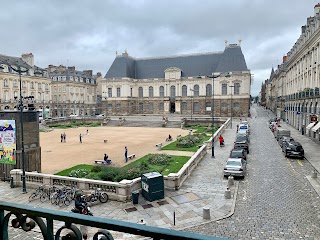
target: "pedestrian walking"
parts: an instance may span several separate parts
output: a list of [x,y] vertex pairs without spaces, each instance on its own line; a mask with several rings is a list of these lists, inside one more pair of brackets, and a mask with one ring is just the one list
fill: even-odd
[[127,163],[128,159],[128,150],[126,146],[125,147],[125,160]]
[[80,132],[79,138],[81,144],[82,142],[82,134]]
[[63,141],[63,134],[61,132],[61,144]]
[[66,143],[66,135],[64,131],[63,138],[63,142]]
[[89,130],[87,129],[86,131],[86,135],[89,135]]

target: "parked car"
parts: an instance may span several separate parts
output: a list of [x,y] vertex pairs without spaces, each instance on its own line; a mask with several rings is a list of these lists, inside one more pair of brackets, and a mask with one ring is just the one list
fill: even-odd
[[244,124],[239,124],[238,132],[242,130],[246,130],[248,133],[249,134],[250,133],[249,126],[250,125]]
[[104,118],[105,116],[105,114],[99,114],[95,116],[98,118]]
[[224,168],[224,177],[233,176],[235,176],[244,177],[246,173],[246,168],[247,164],[245,160],[241,158],[228,158],[228,159]]
[[249,144],[247,143],[239,142],[235,142],[234,145],[234,149],[244,149],[247,153],[248,155],[249,153]]
[[79,116],[76,114],[70,114],[69,117],[74,118]]
[[236,136],[235,142],[246,142],[250,143],[249,135],[245,133],[238,133]]
[[292,137],[288,136],[281,136],[278,141],[279,144],[282,149],[282,147],[284,142],[289,141],[294,141],[294,139]]
[[304,150],[302,146],[299,142],[293,141],[287,141],[283,143],[282,151],[284,152],[286,157],[291,156],[291,157],[295,157],[304,158]]
[[280,127],[276,127],[274,133],[274,135],[277,141],[283,136],[290,136],[291,134],[290,130],[285,129]]
[[230,155],[229,157],[232,158],[242,158],[246,160],[247,160],[247,154],[245,150],[243,149],[238,148],[240,149],[235,149],[231,150]]

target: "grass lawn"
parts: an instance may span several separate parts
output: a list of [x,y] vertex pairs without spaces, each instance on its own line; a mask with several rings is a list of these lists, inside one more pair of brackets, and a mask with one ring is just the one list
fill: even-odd
[[[177,141],[175,141],[161,148],[163,150],[170,150],[181,151],[185,151],[196,152],[199,148],[198,146],[203,144],[201,143],[200,143],[195,146],[187,148],[180,147],[176,147],[176,145]],[[212,137],[210,136],[206,136],[203,141],[203,142],[207,141]]]
[[54,175],[65,176],[69,176],[69,175],[71,171],[81,169],[86,170],[90,172],[93,167],[94,167],[93,165],[81,164],[79,165],[77,165],[73,167],[69,168],[54,174]]
[[[152,169],[152,171],[156,171],[166,176],[171,173],[177,173],[181,168],[190,158],[189,156],[171,156],[171,160],[169,164],[165,166],[154,165],[148,164],[150,169]],[[67,169],[66,169],[55,174],[56,175],[64,176],[68,176],[72,172],[71,171],[80,169],[87,170],[89,173],[94,166],[95,165],[91,165],[81,164],[82,165],[77,165],[71,168]],[[135,167],[140,167],[141,163],[145,162],[148,157],[148,155],[145,156],[137,160],[133,162],[132,162],[125,166],[121,168],[120,167],[121,171],[125,171]]]
[[[210,125],[209,127],[205,126],[198,125],[196,126],[186,126],[187,129],[192,129],[194,133],[204,133],[212,135],[212,129]],[[214,126],[214,132],[216,132],[219,128],[220,127]]]

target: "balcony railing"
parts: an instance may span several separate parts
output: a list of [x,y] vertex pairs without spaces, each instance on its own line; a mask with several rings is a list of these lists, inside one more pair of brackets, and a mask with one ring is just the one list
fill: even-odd
[[[25,231],[30,231],[37,226],[39,227],[44,240],[62,239],[82,239],[82,235],[79,228],[74,224],[76,224],[98,228],[92,239],[114,239],[109,231],[116,231],[140,236],[149,237],[153,239],[183,239],[214,240],[222,239],[215,237],[168,229],[149,226],[106,218],[97,217],[46,209],[25,205],[0,201],[0,240],[8,240],[9,238],[8,230],[10,221],[13,228],[20,228]],[[55,226],[61,226],[58,230],[54,231],[54,224],[58,224]],[[64,222],[63,226],[54,221]],[[12,217],[16,217],[13,220]]]

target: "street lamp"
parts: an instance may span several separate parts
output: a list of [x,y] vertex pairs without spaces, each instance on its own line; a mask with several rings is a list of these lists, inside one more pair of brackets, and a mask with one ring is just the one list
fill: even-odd
[[232,85],[228,87],[232,88],[231,89],[231,108],[230,106],[231,114],[231,120],[230,125],[232,130],[232,125],[233,115],[232,100],[232,91],[233,91],[235,86],[233,85]]
[[193,96],[191,96],[191,121],[192,121],[193,107],[193,101],[194,93],[194,89],[191,89],[189,90],[193,92]]
[[[25,65],[27,64],[22,64],[17,61],[15,65],[17,67],[13,67],[10,63],[9,65],[9,60],[3,60],[5,61],[1,64],[6,64],[11,70],[19,74],[20,95],[20,96],[18,108],[19,106],[20,112],[20,119],[21,139],[21,151],[22,171],[22,189],[23,193],[26,193],[26,183],[25,164],[25,156],[24,139],[24,135],[23,116],[23,108],[24,108],[23,104],[22,87],[22,82],[21,75],[29,71],[29,66]],[[1,67],[0,65],[0,69],[3,69],[2,65]],[[35,72],[36,75],[40,72]],[[24,70],[22,68],[23,66]],[[30,98],[29,96],[28,99]]]
[[[212,88],[211,105],[211,110],[212,126],[212,148],[211,146],[212,154],[212,158],[216,157],[214,155],[214,79],[219,77],[223,74],[217,75],[216,76],[212,74],[212,76],[207,76],[208,78],[212,78]],[[230,74],[228,73],[223,76],[227,77],[230,77]]]
[[[12,66],[6,61],[3,63],[6,64],[10,69],[19,74],[20,90],[20,96],[19,105],[18,105],[20,109],[20,119],[21,139],[21,150],[22,170],[22,187],[23,193],[26,193],[26,184],[25,165],[25,158],[24,153],[25,155],[24,143],[24,139],[23,120],[23,105],[22,86],[22,82],[21,77],[22,73],[24,73],[28,72],[29,69],[25,67],[25,70],[22,70],[22,69],[18,62],[16,66],[16,68]],[[3,67],[0,68],[3,69]]]

